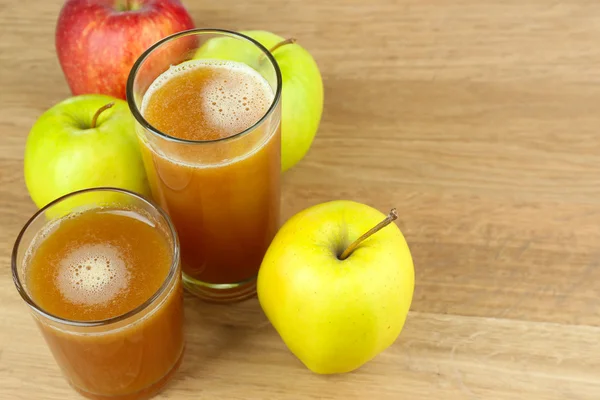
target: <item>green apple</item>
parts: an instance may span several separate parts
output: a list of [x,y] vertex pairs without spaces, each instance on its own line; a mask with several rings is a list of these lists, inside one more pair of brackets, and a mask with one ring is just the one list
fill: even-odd
[[134,120],[125,101],[102,95],[81,95],[64,100],[48,110],[37,120],[29,134],[26,145],[24,163],[25,181],[32,200],[40,208],[59,197],[77,190],[93,187],[107,186],[128,189],[146,196],[150,194],[135,131]]
[[366,205],[349,201],[334,201],[308,208],[288,220],[276,235],[265,256],[258,274],[257,290],[260,303],[266,315],[289,349],[313,372],[324,374],[349,372],[361,366],[393,343],[401,332],[411,303],[414,287],[414,270],[410,251],[402,234],[393,221],[395,214],[391,213],[386,217],[380,212]]
[[[318,66],[310,53],[293,41],[287,41],[282,37],[266,31],[242,31],[241,33],[250,37],[262,44],[265,48],[270,49],[280,68],[283,82],[282,87],[282,120],[281,124],[282,146],[282,170],[286,171],[300,161],[309,150],[318,129],[323,109],[323,87],[321,75]],[[196,53],[194,59],[222,59],[243,62],[260,72],[260,62],[265,59],[261,55],[260,51],[237,39],[226,37],[219,37],[207,41]]]

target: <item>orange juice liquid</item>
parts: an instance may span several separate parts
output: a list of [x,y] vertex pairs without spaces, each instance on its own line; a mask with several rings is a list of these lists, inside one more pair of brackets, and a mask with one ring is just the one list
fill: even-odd
[[[174,255],[166,235],[141,213],[134,210],[94,209],[70,216],[52,224],[33,241],[26,257],[26,285],[33,300],[46,312],[60,318],[78,322],[104,320],[120,316],[139,307],[153,296],[167,279]],[[181,284],[177,277],[154,308],[150,305],[143,311],[128,319],[80,334],[64,331],[57,325],[38,323],[58,363],[73,386],[83,394],[93,398],[137,399],[146,397],[155,387],[163,384],[178,363],[183,351],[183,318]]]
[[[143,156],[154,198],[170,215],[176,227],[181,242],[183,270],[188,277],[210,283],[233,283],[251,279],[255,276],[266,250],[278,228],[279,208],[280,143],[279,122],[257,126],[250,132],[234,136],[254,125],[266,114],[274,99],[273,90],[262,76],[244,64],[227,61],[196,60],[178,65],[157,78],[145,95],[142,104],[142,114],[153,127],[170,136],[195,142],[186,144],[164,143],[158,147],[145,143],[142,147]],[[230,138],[220,142],[209,142],[225,138]]]

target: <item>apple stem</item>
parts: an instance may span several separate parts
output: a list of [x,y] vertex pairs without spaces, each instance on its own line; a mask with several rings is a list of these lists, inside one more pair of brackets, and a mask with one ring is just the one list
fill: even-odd
[[97,121],[101,113],[110,108],[114,106],[114,101],[103,106],[97,110],[92,119],[90,129],[94,129],[96,127]]
[[271,48],[269,50],[270,53],[272,53],[279,48],[288,44],[293,44],[297,41],[296,40],[295,38],[288,38],[276,44]]
[[123,12],[136,11],[143,7],[142,6],[139,0],[116,0],[115,4],[114,5],[114,9],[119,12]]
[[386,218],[380,222],[375,226],[361,236],[348,246],[339,257],[340,260],[345,260],[359,245],[361,243],[372,235],[391,223],[399,217],[395,208],[392,208]]

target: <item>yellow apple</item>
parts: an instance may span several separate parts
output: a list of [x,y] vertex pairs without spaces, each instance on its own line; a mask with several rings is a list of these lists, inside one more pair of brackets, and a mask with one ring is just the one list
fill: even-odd
[[366,205],[350,201],[333,201],[308,208],[288,220],[276,235],[265,256],[258,275],[257,290],[260,303],[266,315],[289,349],[312,371],[321,374],[342,373],[354,370],[370,360],[393,343],[401,332],[411,303],[414,287],[414,272],[412,259],[407,243],[397,226],[391,222],[395,217],[391,214],[387,217],[377,210]]

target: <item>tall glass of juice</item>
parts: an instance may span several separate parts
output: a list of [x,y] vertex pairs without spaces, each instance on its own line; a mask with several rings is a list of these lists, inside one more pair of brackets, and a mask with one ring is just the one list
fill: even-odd
[[12,273],[17,290],[30,307],[35,320],[65,377],[78,392],[91,399],[132,400],[147,399],[160,390],[169,380],[179,366],[184,350],[182,288],[177,235],[167,214],[136,194],[118,189],[98,188],[71,193],[51,203],[36,213],[27,223],[17,238],[12,256]]
[[153,196],[174,222],[180,238],[184,287],[205,300],[228,302],[242,299],[254,294],[256,276],[263,257],[278,228],[280,201],[280,111],[281,77],[278,65],[268,50],[251,38],[230,31],[198,29],[179,33],[161,40],[146,51],[135,64],[130,74],[127,87],[128,104],[135,117],[145,166]]

